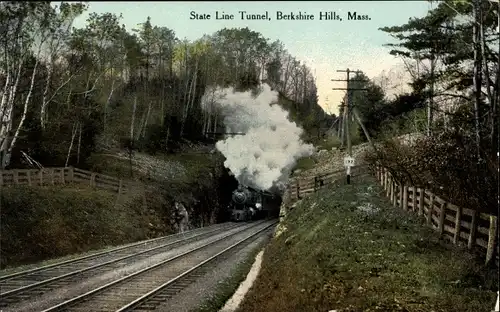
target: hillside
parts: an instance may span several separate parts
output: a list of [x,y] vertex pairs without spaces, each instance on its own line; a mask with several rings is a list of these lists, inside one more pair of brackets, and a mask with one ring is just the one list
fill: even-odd
[[[317,105],[317,92],[311,70],[291,55],[279,41],[272,42],[262,34],[247,28],[224,28],[191,41],[178,38],[175,30],[168,27],[162,21],[157,25],[146,15],[135,29],[127,29],[119,12],[91,12],[80,27],[72,27],[74,20],[89,12],[89,3],[62,3],[38,2],[34,4],[9,1],[1,3],[3,32],[0,59],[0,84],[2,88],[0,135],[0,169],[32,169],[70,166],[107,175],[140,185],[140,190],[117,199],[116,194],[70,185],[60,189],[26,189],[16,186],[2,189],[0,200],[2,207],[1,229],[2,267],[20,264],[161,235],[176,231],[174,203],[182,203],[188,210],[192,228],[224,220],[229,195],[236,182],[223,165],[224,157],[218,152],[213,153],[215,140],[206,134],[225,130],[224,117],[213,105],[203,105],[203,99],[209,90],[230,87],[243,91],[259,84],[260,73],[287,98],[298,99],[288,108]],[[74,222],[98,224],[89,233]],[[36,236],[44,237],[44,243],[33,241]],[[61,227],[61,232],[51,231],[53,226]],[[70,238],[67,243],[59,243],[66,236]],[[281,71],[287,71],[285,82]],[[68,211],[74,211],[74,221]]]
[[303,128],[305,132],[304,139],[309,142],[317,143],[321,140],[333,121],[335,121],[333,117],[325,113],[322,107],[315,102],[300,103],[292,100],[281,92],[279,92],[279,104],[289,112],[289,118]]
[[[11,188],[3,188],[0,197],[2,212],[1,240],[2,268],[43,260],[164,235],[176,232],[174,203],[179,202],[185,205],[190,215],[190,227],[197,227],[221,221],[225,218],[224,210],[229,199],[228,194],[234,186],[234,182],[223,167],[221,154],[208,154],[205,149],[198,148],[179,154],[167,156],[154,156],[138,153],[133,157],[131,177],[129,159],[122,154],[96,154],[91,157],[94,161],[93,171],[128,180],[137,180],[146,189],[119,196],[119,202],[116,194],[79,185],[62,187],[34,188],[25,187]],[[37,243],[33,245],[33,237],[37,237]]]
[[[128,195],[116,202],[115,195],[89,188],[67,186],[59,192],[57,187],[48,191],[35,189],[7,189],[2,195],[3,214],[2,219],[2,267],[27,263],[139,240],[176,232],[175,212],[174,207],[175,202],[184,203],[190,216],[190,227],[196,227],[223,221],[226,217],[225,208],[236,182],[223,166],[224,158],[215,148],[213,144],[186,140],[167,153],[159,151],[152,153],[147,149],[140,148],[134,149],[131,153],[118,145],[102,144],[103,138],[100,145],[86,159],[82,167],[93,172],[100,173],[128,181],[135,181],[144,186],[144,191]],[[281,96],[278,103],[286,110],[293,110],[295,103]],[[90,235],[84,227],[71,226],[76,222],[82,225],[90,223],[96,224]],[[32,216],[22,229],[16,223],[21,219],[26,219],[25,214]],[[33,246],[30,239],[34,236],[44,237],[42,242]],[[73,218],[67,214],[67,208],[75,212],[75,216],[85,216],[83,220]],[[301,116],[294,116],[294,120],[301,124],[303,120]],[[104,215],[93,213],[95,209],[106,211]],[[66,241],[62,244],[50,245],[50,241]],[[55,232],[49,230],[56,224],[60,230]],[[20,213],[14,207],[28,207]],[[133,232],[130,227],[131,223],[135,223]],[[91,202],[96,198],[102,198],[98,202]],[[72,238],[64,240],[65,234]]]
[[[297,202],[282,221],[276,238],[266,247],[261,270],[249,293],[245,297],[237,312],[256,311],[373,311],[489,311],[495,305],[498,269],[484,267],[482,260],[456,246],[448,244],[438,239],[435,232],[422,225],[420,220],[414,215],[393,207],[385,197],[384,192],[372,176],[364,175],[352,179],[349,186],[343,179]],[[323,153],[322,157],[318,157],[318,169],[304,170],[304,175],[325,170],[320,168],[339,169],[338,164],[343,155],[335,151]],[[364,147],[358,146],[353,149],[360,152]]]

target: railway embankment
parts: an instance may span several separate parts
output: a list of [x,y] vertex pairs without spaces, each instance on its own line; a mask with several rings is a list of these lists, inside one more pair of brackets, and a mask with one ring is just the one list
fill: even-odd
[[96,311],[133,311],[146,309],[164,311],[186,311],[199,305],[208,288],[214,288],[230,267],[235,265],[250,251],[264,243],[271,236],[276,220],[263,220],[251,223],[224,223],[167,236],[126,245],[73,259],[10,274],[0,274],[0,308],[4,311],[66,311]]
[[[495,305],[496,297],[498,269],[484,266],[484,260],[461,248],[443,241],[415,215],[393,206],[384,195],[384,191],[371,174],[367,173],[352,179],[349,186],[344,179],[340,179],[294,203],[293,209],[286,209],[276,236],[266,247],[260,272],[252,287],[241,303],[238,312],[257,311],[410,311],[490,311]],[[341,166],[344,154],[338,150],[322,152],[313,159],[315,165],[298,172],[296,176],[306,176],[323,171],[327,168],[334,170]],[[355,153],[362,152],[364,146],[354,147]]]
[[188,211],[191,228],[212,224],[223,217],[223,208],[231,195],[225,192],[224,185],[231,184],[232,179],[224,169],[222,155],[211,153],[210,147],[205,146],[190,149],[174,155],[151,155],[136,153],[131,160],[123,153],[103,153],[94,155],[84,169],[94,172],[108,175],[124,181],[131,181],[142,186],[140,192],[130,192],[119,194],[93,187],[84,183],[76,184],[71,183],[40,186],[4,185],[0,192],[1,222],[1,265],[2,269],[62,257],[74,257],[83,252],[160,236],[176,232],[175,202],[182,203]]

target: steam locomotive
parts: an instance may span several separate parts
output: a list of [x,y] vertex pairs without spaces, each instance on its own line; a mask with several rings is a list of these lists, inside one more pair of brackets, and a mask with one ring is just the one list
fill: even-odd
[[233,191],[229,209],[231,221],[249,221],[264,218],[268,216],[268,208],[265,204],[269,201],[266,199],[275,197],[271,193],[254,189],[240,184],[237,189]]

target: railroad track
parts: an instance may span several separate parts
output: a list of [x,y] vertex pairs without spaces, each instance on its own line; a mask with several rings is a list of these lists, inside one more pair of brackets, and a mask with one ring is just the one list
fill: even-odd
[[163,303],[206,272],[212,267],[244,246],[245,243],[255,239],[264,232],[270,230],[278,221],[263,221],[244,226],[242,230],[235,233],[229,233],[217,239],[155,264],[116,280],[78,296],[44,310],[43,312],[68,311],[130,311],[136,309],[153,309]]
[[67,285],[98,274],[115,269],[136,261],[147,258],[185,244],[235,229],[242,225],[232,223],[226,223],[198,229],[191,231],[134,243],[89,255],[24,271],[6,275],[0,277],[0,308],[4,308],[10,305]]

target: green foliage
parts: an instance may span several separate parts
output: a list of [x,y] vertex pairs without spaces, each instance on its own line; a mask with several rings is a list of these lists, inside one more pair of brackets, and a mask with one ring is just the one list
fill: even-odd
[[[3,1],[2,6],[10,9],[0,14],[0,24],[11,30],[2,39],[0,63],[4,72],[15,82],[17,77],[17,63],[7,62],[9,58],[20,62],[20,85],[29,87],[32,98],[41,101],[30,101],[26,118],[22,119],[24,108],[24,97],[19,88],[9,85],[6,94],[13,93],[14,122],[23,122],[19,138],[36,136],[34,132],[39,131],[38,142],[17,139],[10,167],[19,167],[27,165],[20,155],[26,151],[43,165],[64,165],[69,153],[69,165],[82,165],[93,150],[124,147],[119,143],[130,139],[135,150],[146,150],[151,153],[174,152],[187,141],[205,141],[204,132],[221,131],[213,128],[215,124],[223,128],[223,121],[219,112],[202,110],[201,99],[207,87],[234,87],[238,90],[253,89],[260,83],[261,73],[268,76],[267,82],[294,102],[292,115],[299,122],[311,111],[322,111],[317,102],[317,92],[311,70],[287,53],[280,41],[271,42],[261,34],[248,28],[225,28],[194,41],[177,39],[174,30],[153,25],[149,16],[129,33],[121,23],[122,14],[108,13],[89,13],[85,27],[71,29],[72,20],[87,8],[80,4],[62,4],[60,12],[45,2],[27,5]],[[50,50],[50,58],[41,57],[35,38],[42,40],[40,49]],[[289,82],[282,81],[283,72],[297,84],[292,89]],[[19,22],[22,26],[17,33],[15,27],[9,27]],[[20,22],[33,19],[37,22],[32,24]],[[312,120],[307,131],[315,127]],[[34,82],[30,88],[31,74]],[[39,30],[31,26],[41,25]],[[17,38],[25,40],[22,44]]]
[[478,259],[457,247],[439,240],[436,232],[426,227],[417,216],[393,207],[385,197],[379,185],[369,176],[355,178],[348,186],[343,180],[305,198],[294,207],[283,222],[284,232],[270,242],[264,254],[261,270],[257,279],[239,307],[239,311],[327,311],[331,310],[346,311],[406,311],[410,312],[429,311],[488,311],[494,305],[498,288],[496,281],[498,270],[484,267],[482,259]]
[[360,114],[363,120],[365,121],[370,118],[365,117],[373,111],[375,107],[379,106],[383,104],[385,99],[385,94],[381,87],[373,83],[366,75],[362,73],[358,73],[353,77],[349,83],[349,88],[358,89],[367,89],[363,91],[360,90],[354,91],[353,90],[350,96],[352,106],[356,107]]
[[[410,117],[416,115],[412,111],[422,108],[425,100],[422,94],[416,92],[398,95],[394,100],[387,100],[383,89],[374,83],[362,73],[358,73],[349,84],[350,88],[359,89],[367,89],[364,91],[353,91],[350,96],[351,104],[358,112],[362,121],[371,137],[383,137],[389,134],[397,134],[408,130],[406,124]],[[353,142],[359,142],[366,141],[366,138],[361,127],[357,122],[353,122],[350,131]],[[340,115],[343,114],[341,109]]]
[[[469,97],[474,88],[477,92],[482,92],[473,85],[475,79],[481,83],[483,89],[490,88],[494,91],[487,95],[488,103],[479,101],[479,115],[485,116],[484,112],[489,112],[490,116],[479,121],[481,125],[490,124],[490,130],[495,128],[492,119],[497,118],[493,113],[498,105],[498,49],[499,41],[497,28],[499,9],[493,2],[487,0],[471,1],[442,1],[438,3],[437,7],[421,18],[412,18],[404,25],[380,28],[399,42],[386,45],[394,48],[390,54],[401,56],[412,76],[411,85],[415,93],[426,98],[441,96],[457,102],[465,100],[472,105],[472,101]],[[478,37],[474,39],[474,28],[477,24],[482,28],[476,30]],[[423,60],[431,62],[432,66],[424,66]],[[440,111],[441,107],[433,107],[436,113]],[[496,131],[491,130],[493,136]]]
[[497,193],[498,181],[498,164],[495,159],[494,152],[490,150],[483,151],[484,159],[480,161],[474,151],[474,137],[465,135],[456,129],[441,132],[437,136],[420,138],[412,145],[406,145],[394,140],[385,141],[377,153],[367,155],[367,161],[371,163],[378,163],[390,169],[392,174],[400,181],[409,185],[413,185],[431,190],[435,194],[456,205],[495,215],[498,213],[496,197],[491,195]]
[[324,138],[321,139],[316,142],[313,142],[314,144],[318,149],[319,150],[323,149],[327,150],[331,150],[333,148],[337,148],[341,146],[341,142],[339,138],[336,136],[329,135]]
[[316,160],[312,157],[303,157],[298,160],[294,170],[299,170],[297,169],[304,170],[308,170],[313,168],[316,164]]
[[[411,19],[404,25],[380,28],[398,41],[387,45],[394,48],[390,54],[401,56],[412,76],[412,93],[400,95],[387,106],[375,109],[367,118],[367,127],[381,139],[389,140],[395,136],[408,133],[422,132],[425,124],[432,132],[432,136],[420,139],[412,147],[404,146],[397,142],[385,142],[378,154],[369,156],[371,162],[380,162],[388,166],[398,178],[429,189],[457,205],[496,214],[494,196],[489,195],[497,192],[498,160],[495,154],[498,149],[498,67],[498,7],[488,0],[474,1],[442,1],[424,17]],[[430,105],[432,116],[424,110]],[[474,80],[482,85],[474,86]]]
[[[358,112],[362,121],[371,137],[382,137],[392,132],[394,135],[406,131],[405,126],[407,119],[417,115],[411,111],[417,110],[424,107],[425,99],[424,94],[415,92],[397,95],[393,100],[386,99],[384,91],[381,87],[377,85],[362,73],[358,73],[349,84],[351,88],[360,89],[367,89],[364,91],[353,91],[350,96],[351,104]],[[351,131],[355,140],[365,141],[366,139],[361,127],[355,122],[355,126]],[[343,113],[341,109],[340,116]]]
[[381,123],[377,137],[378,139],[385,140],[400,136],[405,134],[424,133],[426,129],[427,120],[426,119],[426,113],[425,109],[417,109],[385,120]]

